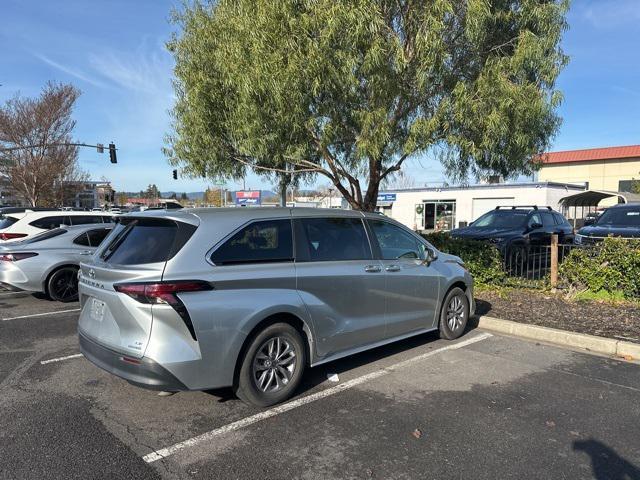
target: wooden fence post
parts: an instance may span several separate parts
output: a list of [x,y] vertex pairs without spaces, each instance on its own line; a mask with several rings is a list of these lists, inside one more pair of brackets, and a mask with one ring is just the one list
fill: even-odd
[[557,286],[558,282],[558,234],[552,234],[551,239],[551,267],[550,280],[551,286],[554,290]]

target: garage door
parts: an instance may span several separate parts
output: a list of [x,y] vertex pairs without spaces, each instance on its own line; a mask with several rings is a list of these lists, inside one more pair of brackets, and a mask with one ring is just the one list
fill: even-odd
[[475,221],[479,217],[485,213],[496,208],[496,206],[509,206],[514,205],[514,197],[497,197],[493,198],[474,198],[472,202],[472,220]]

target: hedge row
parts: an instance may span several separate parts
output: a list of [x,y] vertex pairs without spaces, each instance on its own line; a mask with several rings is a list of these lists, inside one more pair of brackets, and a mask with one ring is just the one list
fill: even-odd
[[615,238],[608,238],[591,248],[574,248],[559,267],[559,279],[563,286],[575,290],[589,290],[594,293],[605,292],[612,295],[622,294],[625,298],[634,299],[640,298],[640,241]]
[[506,276],[502,266],[502,261],[500,253],[494,246],[481,241],[466,239],[452,238],[448,233],[432,233],[423,235],[425,239],[431,243],[435,248],[442,252],[458,256],[462,259],[472,275],[476,284],[484,285],[489,284],[500,284],[504,282]]

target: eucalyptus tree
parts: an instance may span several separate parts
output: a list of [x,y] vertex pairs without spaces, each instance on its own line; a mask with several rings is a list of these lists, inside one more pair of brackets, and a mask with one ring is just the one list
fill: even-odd
[[172,16],[178,28],[167,46],[175,58],[175,101],[172,127],[164,150],[170,162],[192,176],[238,178],[251,171],[286,179],[290,175],[303,180],[320,175],[326,177],[355,209],[374,210],[380,184],[401,169],[406,160],[437,150],[450,177],[460,179],[487,173],[511,177],[535,170],[534,155],[544,151],[561,123],[555,111],[562,97],[555,87],[556,78],[567,60],[560,47],[568,3],[564,0],[221,0],[186,4]]

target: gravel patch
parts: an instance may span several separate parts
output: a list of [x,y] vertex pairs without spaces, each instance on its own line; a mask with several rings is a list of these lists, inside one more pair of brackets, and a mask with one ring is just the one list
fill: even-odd
[[520,289],[499,291],[480,291],[476,293],[477,315],[485,315],[517,322],[571,331],[632,342],[640,344],[640,304],[628,303],[613,304],[593,301],[580,301],[568,300],[563,294]]

